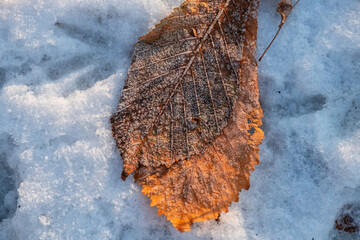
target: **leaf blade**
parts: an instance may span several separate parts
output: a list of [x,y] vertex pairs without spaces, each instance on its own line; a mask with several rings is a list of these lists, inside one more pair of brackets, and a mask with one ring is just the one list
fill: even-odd
[[[113,133],[124,160],[123,180],[135,170],[134,178],[143,186],[143,192],[150,197],[153,206],[157,206],[160,214],[165,214],[179,231],[188,231],[193,222],[217,217],[221,211],[226,211],[231,202],[238,200],[238,192],[248,188],[250,172],[259,161],[257,151],[263,135],[260,128],[262,113],[258,100],[258,91],[256,75],[256,61],[255,57],[258,1],[244,0],[236,2],[229,0],[207,2],[188,0],[181,7],[176,9],[151,32],[140,39],[135,48],[134,58],[117,111],[112,118]],[[254,129],[251,135],[250,129]]]

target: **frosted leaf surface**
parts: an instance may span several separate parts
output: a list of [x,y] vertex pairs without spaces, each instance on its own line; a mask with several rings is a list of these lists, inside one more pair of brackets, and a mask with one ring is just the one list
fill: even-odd
[[238,194],[241,189],[248,189],[250,172],[259,161],[258,152],[264,132],[260,129],[262,113],[259,101],[255,52],[256,45],[258,1],[196,1],[190,0],[185,2],[157,25],[154,30],[139,39],[136,45],[133,59],[118,107],[111,119],[114,136],[124,161],[122,176],[123,180],[135,170],[135,178],[143,187],[143,193],[150,197],[152,206],[157,206],[159,215],[164,214],[179,231],[189,231],[193,222],[216,218],[223,211],[227,211],[230,203],[238,200]]

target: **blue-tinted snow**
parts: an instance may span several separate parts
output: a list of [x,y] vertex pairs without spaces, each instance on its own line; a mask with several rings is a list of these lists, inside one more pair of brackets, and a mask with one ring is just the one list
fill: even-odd
[[[149,206],[149,201],[132,181],[122,182],[120,178],[121,161],[111,133],[109,119],[117,104],[131,59],[134,44],[137,38],[149,31],[155,23],[167,15],[182,0],[95,0],[79,1],[6,0],[0,2],[0,136],[1,179],[9,179],[0,188],[0,203],[4,198],[4,205],[0,207],[0,214],[5,216],[0,225],[0,239],[262,239],[359,239],[359,233],[345,234],[334,230],[335,222],[347,208],[358,209],[360,202],[360,34],[360,2],[356,0],[301,0],[290,16],[272,47],[259,64],[259,80],[262,106],[265,114],[263,127],[266,137],[260,151],[261,163],[252,175],[250,189],[240,193],[240,202],[232,204],[228,213],[222,214],[220,223],[213,221],[195,224],[191,232],[180,234],[163,217],[158,217],[156,209]],[[258,49],[259,57],[276,32],[280,19],[275,10],[277,0],[261,0],[259,16]],[[354,221],[360,223],[360,214],[354,213]]]

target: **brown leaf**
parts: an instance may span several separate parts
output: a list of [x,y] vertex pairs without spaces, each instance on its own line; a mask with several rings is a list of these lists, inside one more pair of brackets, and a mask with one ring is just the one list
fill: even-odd
[[277,11],[281,16],[281,23],[284,24],[287,18],[291,12],[292,8],[293,8],[291,0],[281,0],[278,4]]
[[142,192],[150,197],[152,206],[157,206],[159,215],[164,214],[179,231],[188,231],[193,222],[217,218],[222,211],[227,211],[231,202],[238,201],[238,195],[241,189],[248,189],[250,172],[259,161],[258,149],[264,136],[260,128],[262,112],[259,102],[259,95],[257,79],[257,63],[255,57],[256,45],[258,0],[233,0],[203,1],[187,0],[164,19],[149,33],[139,39],[135,46],[135,53],[118,107],[111,119],[114,136],[124,161],[122,176],[123,180],[135,170],[134,179],[143,186]]
[[335,219],[335,223],[334,227],[338,230],[338,233],[346,232],[351,233],[359,232],[360,216],[360,208],[359,204],[346,204],[341,208],[336,220]]
[[269,49],[272,44],[278,35],[284,24],[286,20],[290,14],[293,8],[298,4],[300,0],[298,0],[293,6],[291,0],[281,0],[278,4],[277,11],[281,16],[281,22],[278,28],[278,30],[274,37],[268,46],[259,59],[259,61],[261,61],[265,54]]

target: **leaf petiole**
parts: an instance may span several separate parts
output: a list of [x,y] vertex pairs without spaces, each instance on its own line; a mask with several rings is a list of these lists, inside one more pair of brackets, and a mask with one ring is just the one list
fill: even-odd
[[[290,14],[293,8],[298,4],[300,0],[298,0],[295,4],[291,6],[291,1],[283,0],[277,4],[280,6],[277,9],[277,10],[280,14],[282,18],[277,32],[272,40],[268,46],[259,59],[260,62],[268,50],[276,38],[285,22],[287,18]],[[290,1],[290,6],[289,4]]]

